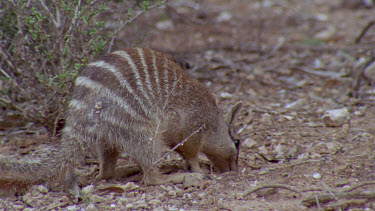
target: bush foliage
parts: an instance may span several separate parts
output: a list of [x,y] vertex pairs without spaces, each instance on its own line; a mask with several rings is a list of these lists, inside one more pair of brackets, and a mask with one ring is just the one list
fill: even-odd
[[[10,0],[0,2],[0,108],[18,110],[26,121],[38,123],[46,127],[49,131],[53,130],[57,117],[63,113],[67,98],[79,69],[96,55],[108,47],[109,43],[113,44],[113,39],[115,35],[124,25],[114,32],[104,30],[104,22],[96,20],[97,15],[106,10],[106,5],[97,0],[79,0],[75,1],[65,0],[44,0],[34,1]],[[150,1],[135,1],[134,7],[139,7],[142,12],[150,9]],[[129,8],[125,24],[129,24],[134,18]],[[151,2],[157,6],[166,2]]]

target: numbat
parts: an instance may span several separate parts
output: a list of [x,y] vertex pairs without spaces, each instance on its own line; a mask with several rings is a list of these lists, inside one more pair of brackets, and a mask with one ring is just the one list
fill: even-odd
[[145,184],[161,184],[171,182],[180,183],[188,173],[177,173],[169,175],[161,174],[155,167],[155,163],[161,159],[164,146],[174,149],[186,160],[191,172],[202,173],[198,160],[198,152],[203,152],[220,172],[233,171],[237,170],[239,147],[239,141],[234,133],[233,120],[241,107],[242,103],[238,103],[225,115],[223,111],[218,108],[214,97],[201,83],[190,77],[175,63],[162,53],[146,48],[130,48],[123,51],[119,51],[106,55],[91,63],[81,70],[75,82],[75,87],[69,105],[65,126],[62,133],[62,141],[57,151],[47,158],[39,160],[30,160],[24,162],[7,159],[0,159],[0,170],[11,172],[18,177],[34,183],[46,181],[59,177],[64,185],[75,195],[79,195],[79,188],[76,181],[74,170],[87,152],[92,152],[97,155],[100,166],[100,171],[98,177],[106,179],[114,177],[116,161],[121,153],[127,153],[139,164],[144,174],[143,180]]

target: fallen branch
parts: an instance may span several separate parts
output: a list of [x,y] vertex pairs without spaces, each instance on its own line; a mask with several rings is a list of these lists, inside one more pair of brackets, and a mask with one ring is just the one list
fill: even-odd
[[289,186],[280,184],[272,184],[268,185],[263,185],[250,190],[248,190],[243,193],[243,197],[245,197],[252,193],[256,192],[262,189],[275,188],[280,188],[289,190],[297,193],[300,194],[300,191],[296,190],[293,188]]
[[324,78],[329,78],[337,80],[348,80],[347,78],[343,78],[347,75],[344,73],[337,72],[327,71],[309,70],[309,69],[301,67],[292,67],[289,69],[301,71],[306,73],[310,74]]
[[375,20],[373,20],[369,22],[360,33],[355,40],[355,43],[358,44],[364,36],[367,31],[375,24]]
[[352,87],[350,92],[350,96],[354,97],[355,98],[357,97],[357,93],[360,87],[361,82],[362,80],[360,79],[367,78],[364,76],[364,72],[375,60],[375,56],[372,56],[363,64],[361,68],[358,68],[358,70],[354,72],[352,77],[354,78],[353,82],[352,83]]
[[8,106],[9,106],[15,109],[21,111],[24,115],[25,113],[25,111],[21,108],[13,104],[12,102],[0,97],[0,102],[1,102],[7,105]]
[[365,191],[367,192],[361,191],[358,191],[354,192],[341,192],[335,193],[334,197],[331,193],[325,193],[311,196],[301,200],[301,202],[304,206],[309,207],[323,203],[327,203],[331,201],[336,201],[335,196],[339,199],[375,199],[375,192],[373,191]]
[[375,185],[375,181],[368,181],[366,182],[365,182],[354,185],[351,187],[347,189],[343,190],[343,192],[348,192],[361,187],[363,186],[370,185]]

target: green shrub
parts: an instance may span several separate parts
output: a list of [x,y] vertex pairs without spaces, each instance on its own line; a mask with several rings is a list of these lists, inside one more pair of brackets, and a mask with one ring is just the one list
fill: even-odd
[[[97,15],[106,10],[106,5],[96,0],[79,0],[75,1],[65,0],[55,0],[49,1],[45,0],[33,1],[11,0],[7,1],[0,1],[0,108],[18,110],[25,120],[43,125],[52,133],[57,118],[64,112],[67,98],[79,69],[96,55],[113,44],[114,36],[124,25],[112,33],[103,29],[104,22],[96,20]],[[137,1],[134,7],[140,2],[140,10],[145,11],[150,8],[150,2],[156,6],[166,2],[156,1]],[[125,24],[129,24],[135,18],[131,15],[134,8],[129,8]]]

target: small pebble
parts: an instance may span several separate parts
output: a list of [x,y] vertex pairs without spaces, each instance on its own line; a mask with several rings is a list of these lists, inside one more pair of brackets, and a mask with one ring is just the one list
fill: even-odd
[[191,199],[192,197],[190,193],[185,193],[182,198],[185,199]]
[[148,203],[155,206],[162,203],[160,200],[156,199],[153,199],[148,202]]
[[87,211],[97,211],[98,210],[93,203],[90,203],[86,208]]
[[343,125],[345,123],[347,123],[350,118],[350,114],[347,108],[343,108],[339,109],[327,110],[322,117],[322,121],[323,121],[325,125],[332,127],[339,127]]
[[199,193],[198,196],[199,199],[202,199],[206,197],[206,194],[202,192],[203,193]]
[[246,138],[242,144],[241,143],[241,147],[244,147],[250,149],[257,145],[256,141],[255,141],[251,138]]
[[218,22],[223,22],[228,21],[232,19],[232,15],[231,13],[227,11],[224,11],[220,13],[216,19]]
[[171,191],[168,191],[167,195],[171,196],[172,197],[176,197],[177,194],[176,193],[174,190],[169,190]]
[[319,179],[321,178],[321,175],[318,173],[314,173],[312,176],[314,177],[312,178]]
[[82,193],[85,195],[88,195],[94,192],[95,188],[95,186],[93,185],[89,185],[87,186],[82,189]]
[[105,202],[106,199],[103,197],[97,195],[93,195],[90,197],[90,201],[95,204],[96,203],[100,203]]
[[41,193],[46,194],[44,193],[48,193],[48,189],[44,186],[42,185],[38,185],[37,188],[37,190]]
[[18,210],[22,210],[25,206],[23,205],[19,205],[15,204],[11,207],[14,209]]

